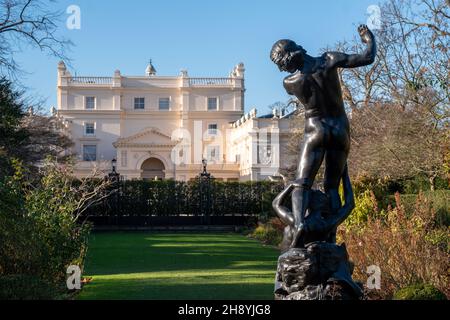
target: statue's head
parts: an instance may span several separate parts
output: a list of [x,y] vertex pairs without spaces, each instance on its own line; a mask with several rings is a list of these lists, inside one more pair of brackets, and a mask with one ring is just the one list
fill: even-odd
[[283,39],[276,42],[273,46],[270,55],[272,61],[279,67],[280,71],[286,71],[292,73],[303,66],[304,58],[305,53],[306,55],[306,50],[302,47],[291,40]]

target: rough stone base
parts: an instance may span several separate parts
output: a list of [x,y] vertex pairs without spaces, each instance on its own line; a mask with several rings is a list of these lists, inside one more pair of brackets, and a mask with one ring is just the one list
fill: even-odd
[[362,295],[361,287],[356,284],[351,278],[352,272],[352,267],[349,261],[345,245],[338,245],[330,243],[320,242],[312,242],[304,248],[294,248],[287,251],[279,257],[277,273],[275,285],[275,299],[280,300],[346,300],[359,299]]

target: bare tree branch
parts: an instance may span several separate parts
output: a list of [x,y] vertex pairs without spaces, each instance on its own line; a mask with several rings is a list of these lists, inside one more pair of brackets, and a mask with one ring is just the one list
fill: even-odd
[[62,13],[51,9],[50,6],[54,1],[31,0],[0,0],[0,12],[5,12],[0,23],[0,75],[8,75],[15,78],[22,70],[13,58],[16,52],[20,50],[20,44],[28,44],[52,55],[67,61],[70,61],[66,55],[66,50],[73,44],[68,40],[57,36],[58,23]]

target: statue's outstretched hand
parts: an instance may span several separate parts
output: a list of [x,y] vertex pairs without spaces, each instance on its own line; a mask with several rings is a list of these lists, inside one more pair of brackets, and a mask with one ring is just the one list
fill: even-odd
[[368,25],[360,25],[358,28],[358,32],[360,36],[363,43],[367,43],[372,40],[373,36],[372,32],[370,30],[367,26]]

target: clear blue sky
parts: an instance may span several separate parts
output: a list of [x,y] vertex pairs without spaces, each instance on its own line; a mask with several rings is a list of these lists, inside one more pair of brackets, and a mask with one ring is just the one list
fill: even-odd
[[[378,2],[374,0],[284,0],[280,1],[252,0],[136,0],[120,1],[98,0],[61,0],[56,2],[55,8],[65,11],[68,6],[74,4],[81,8],[81,30],[68,30],[65,25],[66,14],[60,24],[61,33],[75,44],[69,55],[73,60],[71,72],[79,75],[112,76],[115,69],[120,69],[123,75],[143,75],[148,59],[152,58],[159,75],[178,75],[181,68],[187,68],[191,76],[227,76],[235,64],[242,62],[246,65],[246,110],[256,106],[260,113],[267,113],[267,106],[277,101],[286,101],[288,97],[282,86],[283,75],[269,59],[269,52],[273,43],[280,38],[290,38],[303,46],[312,56],[321,53],[320,49],[344,39],[349,39],[356,35],[356,27],[367,20],[367,7]],[[56,68],[58,60],[36,50],[28,50],[17,55],[16,59],[28,73],[22,81],[32,94],[45,98],[47,108],[56,104]]]

